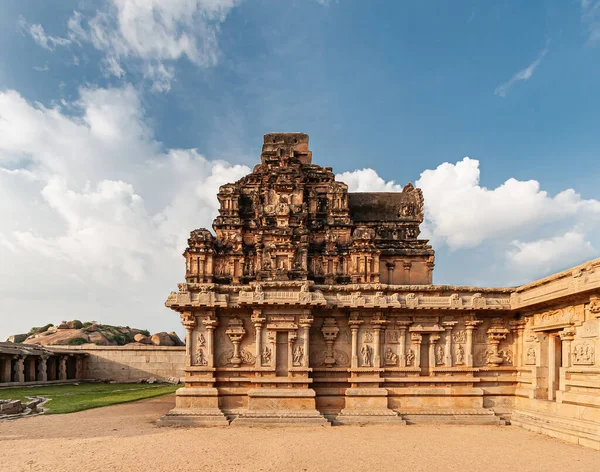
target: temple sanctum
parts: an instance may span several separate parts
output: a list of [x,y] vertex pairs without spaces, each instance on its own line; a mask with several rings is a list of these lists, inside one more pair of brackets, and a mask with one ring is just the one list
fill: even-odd
[[431,422],[482,424],[502,424],[507,421],[593,447],[600,447],[600,364],[597,360],[600,307],[600,259],[521,287],[485,288],[433,284],[434,251],[427,241],[419,238],[424,206],[422,191],[408,183],[400,193],[350,193],[345,183],[336,181],[332,169],[313,164],[306,133],[274,133],[265,135],[259,164],[240,181],[222,186],[217,196],[221,207],[212,228],[192,230],[185,253],[185,282],[169,295],[166,306],[178,312],[186,329],[186,383],[177,393],[176,407],[161,419],[162,423],[209,425],[285,423],[319,425],[380,422],[401,424]]

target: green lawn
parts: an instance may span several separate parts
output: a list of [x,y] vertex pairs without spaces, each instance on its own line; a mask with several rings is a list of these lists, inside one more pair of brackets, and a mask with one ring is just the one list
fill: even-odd
[[70,413],[83,410],[139,400],[163,395],[175,392],[179,386],[168,384],[116,384],[82,383],[77,385],[46,386],[0,389],[0,399],[16,399],[25,400],[25,397],[37,395],[52,399],[44,405],[48,410],[45,414],[55,414]]

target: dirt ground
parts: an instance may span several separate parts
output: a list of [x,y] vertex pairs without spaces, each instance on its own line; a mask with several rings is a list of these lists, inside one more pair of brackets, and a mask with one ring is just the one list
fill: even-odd
[[269,428],[223,427],[206,429],[157,427],[152,422],[174,405],[174,394],[169,396],[64,415],[52,415],[0,422],[0,468],[3,472],[22,471],[165,471],[169,470],[206,471],[441,471],[578,471],[600,471],[600,453],[510,426],[502,427],[474,426],[351,426],[324,428],[304,427]]

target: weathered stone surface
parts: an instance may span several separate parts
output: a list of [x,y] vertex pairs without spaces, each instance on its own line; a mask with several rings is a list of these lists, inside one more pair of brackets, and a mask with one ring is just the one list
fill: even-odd
[[221,187],[217,196],[221,208],[213,224],[215,235],[206,229],[192,230],[184,256],[186,262],[185,281],[167,298],[166,305],[179,313],[186,332],[186,387],[177,392],[177,407],[168,417],[168,422],[194,423],[193,416],[209,410],[214,419],[220,410],[236,424],[296,423],[329,420],[337,424],[369,422],[503,424],[513,415],[517,424],[593,447],[600,442],[600,259],[519,288],[488,288],[432,285],[433,251],[425,240],[419,240],[419,225],[423,220],[423,197],[410,183],[399,193],[351,194],[344,183],[334,181],[332,169],[312,164],[307,135],[300,133],[274,133],[265,135],[260,164],[247,177]]
[[151,336],[151,340],[154,345],[161,346],[174,346],[175,344],[173,340],[169,334],[165,332],[158,332],[160,333],[156,333]]
[[173,342],[174,344],[172,345],[177,346],[185,346],[185,344],[179,337],[176,332],[168,332],[169,336]]
[[12,335],[7,338],[7,342],[17,343],[21,343],[22,342],[27,338],[27,334],[14,334],[16,335]]
[[146,336],[140,333],[139,333],[134,336],[134,338],[135,342],[143,344],[153,344],[152,338],[150,336]]

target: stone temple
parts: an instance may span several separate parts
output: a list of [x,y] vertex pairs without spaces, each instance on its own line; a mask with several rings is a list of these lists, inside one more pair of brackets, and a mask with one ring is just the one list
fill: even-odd
[[419,238],[424,215],[422,191],[409,184],[397,193],[350,193],[345,183],[336,181],[332,169],[313,164],[306,133],[273,133],[265,135],[260,164],[238,182],[222,186],[217,196],[221,207],[212,228],[192,230],[184,255],[186,263],[185,281],[167,299],[166,306],[178,312],[186,329],[186,384],[177,393],[176,408],[160,420],[164,423],[209,425],[282,423],[311,424],[452,422],[499,425],[509,417],[513,423],[541,430],[551,417],[568,434],[600,443],[600,366],[596,359],[600,310],[600,260],[518,288],[483,288],[433,284],[434,251],[427,241]]

